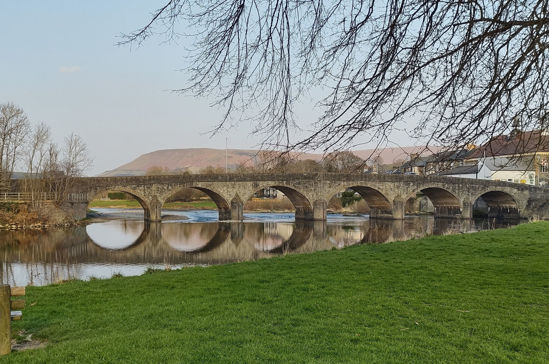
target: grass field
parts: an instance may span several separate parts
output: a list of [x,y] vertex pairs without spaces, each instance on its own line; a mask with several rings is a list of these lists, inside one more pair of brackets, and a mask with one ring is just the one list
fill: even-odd
[[[258,211],[294,211],[295,209],[291,202],[287,199],[283,200],[271,199],[252,199],[244,206],[245,210]],[[163,205],[163,209],[174,210],[217,210],[218,208],[212,200],[207,199],[201,200],[186,202],[176,201],[178,202],[168,202]],[[95,200],[89,203],[89,208],[141,208],[141,206],[137,200]]]
[[375,362],[416,363],[420,362],[493,363],[510,362],[549,363],[549,222],[538,222],[504,230],[421,239],[387,244],[355,246],[346,249],[280,257],[252,262],[157,273],[136,277],[68,283],[45,287],[29,287],[23,321],[14,323],[14,332],[23,329],[47,342],[47,348],[14,353],[0,360],[4,363],[100,363],[261,362],[360,363]]
[[[197,200],[199,201],[183,202],[173,202],[165,203],[163,207],[164,209],[181,210],[198,210],[203,209],[212,210],[217,210],[217,207],[213,201],[209,200]],[[142,208],[138,201],[134,200],[93,200],[89,205],[90,208]]]

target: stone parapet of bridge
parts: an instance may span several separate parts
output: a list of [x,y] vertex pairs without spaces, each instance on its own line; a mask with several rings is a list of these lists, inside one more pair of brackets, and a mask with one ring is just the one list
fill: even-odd
[[85,205],[98,196],[110,191],[118,191],[130,194],[141,204],[145,212],[145,219],[158,222],[161,218],[161,210],[165,201],[182,189],[189,188],[199,190],[207,194],[217,205],[220,220],[243,220],[243,204],[253,197],[256,192],[266,188],[274,188],[285,194],[295,207],[295,220],[325,220],[328,203],[332,197],[338,193],[350,188],[362,196],[370,208],[370,218],[379,218],[402,219],[405,215],[405,206],[407,201],[421,195],[427,196],[433,204],[435,217],[449,217],[472,218],[474,202],[481,197],[488,207],[489,212],[494,216],[542,219],[549,218],[549,198],[547,189],[533,186],[505,182],[433,176],[428,177],[409,175],[370,174],[237,174],[205,175],[184,175],[120,177],[92,177],[75,179],[70,192],[73,196],[80,196],[81,201],[73,201],[74,204]]

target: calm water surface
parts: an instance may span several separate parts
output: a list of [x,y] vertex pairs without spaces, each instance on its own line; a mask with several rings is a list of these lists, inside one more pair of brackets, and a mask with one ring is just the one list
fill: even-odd
[[367,216],[345,216],[337,214],[328,215],[328,222],[294,222],[294,215],[290,213],[255,213],[245,214],[245,222],[217,222],[217,211],[165,211],[166,219],[161,223],[144,223],[142,211],[115,209],[95,209],[104,216],[85,226],[79,226],[61,230],[35,231],[0,231],[0,280],[11,285],[44,285],[70,279],[110,278],[116,274],[128,276],[143,274],[148,268],[163,269],[174,269],[186,266],[219,264],[265,258],[285,254],[310,252],[361,244],[383,243],[398,240],[407,240],[427,235],[456,234],[517,225],[518,221],[504,221],[435,219],[431,217],[408,217],[402,221],[380,220],[369,220]]

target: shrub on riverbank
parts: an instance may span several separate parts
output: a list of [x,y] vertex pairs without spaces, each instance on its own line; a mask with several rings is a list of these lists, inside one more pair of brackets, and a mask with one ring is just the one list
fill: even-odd
[[[294,211],[295,209],[292,203],[287,198],[279,199],[254,199],[249,200],[244,206],[244,209],[248,211]],[[166,202],[163,206],[164,209],[180,210],[195,210],[206,209],[217,210],[217,206],[211,199],[204,199],[200,200],[184,202],[182,201]],[[95,200],[90,203],[90,208],[141,208],[141,206],[137,200]]]
[[5,228],[15,226],[18,228],[27,227],[34,224],[39,224],[44,223],[45,219],[39,216],[36,209],[31,209],[27,204],[19,203],[13,203],[5,202],[0,204],[0,226]]
[[279,199],[277,198],[273,199],[267,198],[253,198],[248,201],[244,204],[244,211],[266,211],[270,212],[279,211],[289,211],[294,212],[295,208],[289,199],[285,197]]
[[[216,211],[217,207],[213,201],[209,200],[200,200],[196,201],[184,202],[179,201],[175,202],[168,202],[163,205],[163,209],[182,210],[207,210],[211,209]],[[137,200],[95,200],[89,203],[89,208],[126,208],[141,209],[142,207]]]
[[18,204],[12,203],[1,202],[0,205],[0,224],[2,225],[10,223],[14,221],[17,215],[18,211]]
[[228,362],[468,362],[549,362],[549,308],[549,222],[522,225],[511,229],[422,239],[387,244],[355,246],[341,250],[289,256],[252,262],[157,273],[136,277],[71,283],[46,287],[29,287],[23,321],[14,323],[14,330],[26,329],[26,333],[47,341],[47,349],[15,353],[3,359],[7,363],[61,362],[66,363],[125,362],[131,363]]
[[362,199],[356,201],[344,207],[342,205],[340,198],[334,197],[328,203],[327,207],[329,212],[338,213],[349,213],[368,214],[370,211],[370,209],[366,202]]

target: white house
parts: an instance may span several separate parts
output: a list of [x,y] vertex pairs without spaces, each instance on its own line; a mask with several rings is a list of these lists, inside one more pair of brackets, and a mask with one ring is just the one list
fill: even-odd
[[460,166],[449,170],[440,172],[439,175],[464,178],[479,179],[483,179],[535,185],[536,181],[536,173],[534,164],[531,160],[507,158],[508,157],[488,157],[479,159],[477,164],[472,164]]
[[[549,133],[547,129],[543,129],[528,131],[521,131],[516,127],[509,135],[501,135],[491,138],[488,142],[471,152],[465,159],[464,164],[477,164],[482,167],[484,158],[489,171],[484,171],[481,177],[490,179],[529,184],[549,185]],[[531,178],[532,172],[534,173],[534,183]],[[490,158],[495,158],[492,164]],[[516,161],[510,164],[509,161]]]
[[512,159],[504,157],[488,157],[479,160],[479,168],[478,177],[482,179],[486,179],[500,181],[504,181],[532,185],[536,185],[536,173],[534,164],[532,160],[524,159]]

